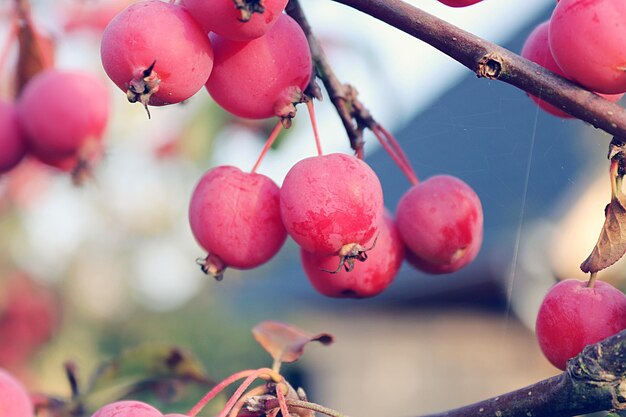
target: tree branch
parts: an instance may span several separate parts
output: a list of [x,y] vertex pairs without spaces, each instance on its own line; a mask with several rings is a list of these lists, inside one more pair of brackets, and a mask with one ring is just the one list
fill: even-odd
[[528,60],[506,49],[478,37],[400,0],[333,0],[358,10],[387,23],[427,43],[448,55],[474,72],[477,76],[506,82],[542,99],[577,118],[585,121],[615,136],[626,138],[626,110]]
[[622,410],[626,409],[626,340],[626,330],[595,344],[587,346],[579,355],[569,361],[566,372],[521,389],[467,406],[424,417],[473,417],[480,416],[513,417],[537,417],[572,416],[600,411],[615,409]]
[[[567,417],[608,410],[614,410],[622,416],[626,406],[626,330],[599,342],[588,346],[576,357],[569,361],[565,372],[521,389],[456,409],[422,417]],[[248,405],[239,412],[238,417],[258,417],[269,415],[271,411],[279,407],[278,399],[273,394],[255,397],[254,406]],[[315,404],[287,399],[289,407],[314,409],[330,416],[340,416],[340,413]]]

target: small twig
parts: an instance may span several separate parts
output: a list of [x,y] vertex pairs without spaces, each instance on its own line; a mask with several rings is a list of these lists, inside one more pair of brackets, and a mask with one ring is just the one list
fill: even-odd
[[237,417],[243,408],[250,399],[254,397],[266,395],[268,391],[266,384],[254,388],[250,390],[240,397],[240,398],[235,405],[231,410],[228,417]]
[[67,378],[70,386],[71,392],[71,398],[76,399],[80,397],[80,390],[77,375],[77,368],[75,362],[69,361],[64,363],[64,367]]
[[332,417],[347,417],[347,416],[335,410],[322,406],[318,404],[305,401],[295,400],[289,400],[288,398],[287,403],[290,407],[298,408],[307,409]]
[[75,363],[71,361],[64,362],[65,373],[69,383],[71,391],[72,409],[72,415],[77,415],[79,416],[84,414],[85,408],[82,400],[81,399],[81,392],[78,380],[77,367]]
[[[376,124],[370,113],[357,98],[357,90],[351,85],[340,82],[329,63],[325,54],[311,28],[298,0],[290,0],[285,11],[302,27],[308,41],[315,69],[315,75],[321,79],[332,103],[335,107],[347,133],[351,146],[358,158],[363,159],[363,132],[366,127],[370,128]],[[321,95],[313,77],[307,90],[308,94],[320,99]]]
[[[323,406],[318,404],[300,400],[286,399],[286,402],[289,407],[311,410],[332,417],[349,417],[337,411]],[[265,404],[265,410],[270,410],[279,407],[279,403],[278,399],[273,399],[268,400]]]

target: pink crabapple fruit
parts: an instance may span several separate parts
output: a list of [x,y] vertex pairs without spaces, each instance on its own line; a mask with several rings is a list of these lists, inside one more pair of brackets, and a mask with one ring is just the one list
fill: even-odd
[[220,166],[210,170],[202,176],[192,195],[189,210],[189,219],[192,232],[197,241],[209,254],[203,265],[203,270],[220,280],[224,268],[228,266],[240,269],[248,269],[256,267],[268,261],[279,251],[286,239],[287,233],[281,220],[279,201],[279,187],[269,178],[259,173],[246,173],[235,167],[229,166]]
[[0,174],[7,172],[16,166],[22,159],[26,153],[26,145],[24,136],[18,120],[16,107],[13,103],[0,99]]
[[160,411],[148,404],[140,401],[128,400],[124,400],[108,404],[102,407],[94,413],[91,417],[163,417],[163,415]]
[[580,353],[585,346],[598,342],[626,328],[626,295],[606,282],[596,281],[593,287],[587,286],[587,282],[573,279],[567,279],[558,283],[551,288],[542,302],[536,321],[536,334],[540,348],[548,360],[557,368],[565,370],[567,361]]
[[0,368],[0,417],[34,417],[34,408],[28,393],[19,381],[6,371]]
[[103,80],[87,72],[50,69],[40,73],[28,82],[17,102],[18,117],[25,134],[29,152],[40,160],[60,160],[76,157],[87,157],[92,155],[80,155],[85,152],[91,154],[98,151],[101,146],[101,140],[107,124],[109,113],[109,92]]
[[[526,40],[521,52],[521,56],[531,61],[536,63],[553,72],[566,78],[569,78],[560,68],[554,59],[550,50],[549,41],[549,20],[538,25],[531,33]],[[565,118],[573,118],[573,116],[542,100],[534,96],[529,94],[529,97],[543,110],[555,116]],[[624,94],[599,94],[604,98],[612,102],[618,101]]]
[[3,301],[0,305],[0,366],[16,371],[23,368],[28,361],[55,333],[59,326],[61,313],[59,304],[55,293],[48,288],[37,285],[33,280],[23,273],[16,273],[11,276],[2,289]]
[[608,94],[617,94],[626,92],[626,43],[622,40],[626,39],[626,2],[622,0],[561,0],[557,5],[553,12],[550,22],[549,39],[552,55],[559,66],[569,77],[592,91]]
[[448,6],[453,7],[464,7],[472,5],[481,1],[483,0],[438,0],[442,3]]
[[101,44],[101,57],[103,66],[108,76],[121,90],[126,92],[129,101],[156,106],[178,103],[189,98],[202,88],[207,81],[213,65],[213,49],[206,33],[182,6],[154,0],[145,0],[130,5],[112,19],[103,32]]
[[206,86],[211,96],[222,108],[235,115],[243,118],[260,119],[276,116],[286,118],[293,117],[295,113],[294,104],[302,100],[304,90],[308,84],[312,73],[312,61],[306,37],[298,24],[286,14],[281,14],[277,21],[264,36],[247,42],[238,42],[211,33],[215,56],[214,68]]
[[305,272],[314,288],[320,293],[328,297],[343,298],[361,298],[372,297],[381,293],[392,283],[399,270],[404,258],[404,246],[396,229],[392,215],[386,209],[378,230],[378,234],[370,243],[372,249],[368,251],[368,258],[366,262],[356,264],[351,272],[340,270],[335,273],[328,272],[337,268],[337,256],[331,256],[312,254],[301,249],[301,261]]
[[282,218],[289,235],[306,251],[321,255],[338,255],[343,257],[355,255],[365,250],[365,245],[376,235],[383,213],[383,192],[378,178],[374,172],[365,162],[347,154],[334,153],[326,155],[306,158],[298,162],[290,169],[285,178],[280,193],[280,206]]
[[447,175],[437,175],[415,185],[406,192],[399,201],[396,214],[396,224],[407,249],[407,259],[415,267],[425,272],[437,274],[454,272],[471,262],[476,256],[482,243],[483,231],[483,213],[479,198],[469,185],[455,177]]
[[[186,8],[207,33],[212,32],[231,40],[240,41],[248,41],[264,35],[272,26],[279,17],[287,4],[287,0],[265,0],[261,2],[256,2],[256,7],[248,6],[253,9],[252,13],[234,7],[233,0],[182,0],[181,5]],[[249,17],[244,21],[242,17],[242,12]]]

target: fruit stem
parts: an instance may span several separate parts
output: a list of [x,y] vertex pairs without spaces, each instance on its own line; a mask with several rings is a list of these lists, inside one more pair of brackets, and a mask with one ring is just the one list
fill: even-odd
[[610,163],[610,170],[611,192],[611,199],[617,199],[618,197],[618,187],[617,183],[618,177],[618,172],[619,164],[617,160],[616,159],[612,159]]
[[[267,371],[269,371],[273,374],[272,370],[266,368],[262,368],[257,370],[246,378],[231,397],[226,404],[218,416],[219,417],[226,417],[234,406],[238,400],[244,393],[247,388],[258,378],[263,374],[267,374]],[[289,417],[289,415],[285,415],[285,417]],[[282,380],[282,377],[279,378]],[[278,386],[277,389],[278,392]]]
[[321,141],[320,141],[318,129],[315,114],[313,101],[314,100],[310,99],[306,101],[307,109],[308,110],[314,135],[318,156],[322,156],[323,154],[321,146]]
[[412,167],[408,158],[406,154],[396,139],[391,132],[390,132],[381,125],[376,123],[376,127],[382,132],[394,151],[400,158],[411,173],[411,175],[414,179],[413,185],[418,183],[417,175]]
[[587,283],[587,287],[590,288],[594,288],[596,280],[597,280],[597,271],[595,271],[590,273],[590,277]]
[[277,373],[279,373],[282,363],[281,357],[282,359],[282,352],[281,355],[277,355],[274,359],[272,366],[272,370]]
[[406,155],[393,135],[381,126],[377,124],[371,127],[371,129],[377,139],[395,163],[404,174],[412,185],[415,185],[419,183],[418,178],[409,161]]
[[219,393],[228,386],[240,379],[247,378],[246,380],[253,377],[249,384],[256,378],[262,378],[266,376],[270,379],[276,382],[281,381],[283,377],[268,368],[261,368],[254,370],[246,370],[238,372],[230,376],[223,380],[215,386],[195,405],[190,410],[187,414],[190,417],[195,417],[202,409],[208,403]]
[[284,384],[277,384],[276,387],[276,392],[281,412],[283,417],[290,417],[290,413],[289,413],[286,401],[285,393],[283,392],[283,388],[287,390],[288,389],[286,385]]
[[275,126],[269,136],[256,162],[251,171],[251,173],[255,173],[261,162],[275,141],[281,131],[283,125],[280,120]]
[[240,379],[247,377],[255,372],[255,370],[245,370],[236,373],[230,376],[223,380],[212,388],[187,414],[191,417],[196,416],[199,411],[207,404],[218,394],[229,385],[235,382]]

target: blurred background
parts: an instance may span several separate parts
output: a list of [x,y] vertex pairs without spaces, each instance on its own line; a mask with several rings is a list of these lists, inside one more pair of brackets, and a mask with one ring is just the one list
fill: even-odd
[[[524,93],[502,83],[479,79],[464,67],[425,44],[344,6],[322,0],[301,2],[341,81],[352,83],[377,120],[395,133],[421,179],[440,173],[457,175],[473,187],[482,201],[485,218],[485,240],[477,260],[459,273],[431,277],[405,265],[386,293],[368,300],[327,299],[313,290],[301,269],[297,245],[290,239],[271,263],[250,271],[228,270],[222,283],[205,277],[194,260],[205,255],[191,235],[187,218],[188,199],[203,171],[227,163],[249,171],[275,121],[252,122],[235,119],[217,107],[204,90],[184,104],[153,109],[150,121],[141,105],[132,105],[110,81],[113,116],[106,132],[106,153],[90,181],[77,188],[67,175],[28,160],[0,179],[0,366],[14,372],[33,390],[61,396],[70,395],[62,363],[72,359],[85,379],[102,362],[128,348],[148,343],[180,346],[197,355],[211,378],[218,380],[238,370],[270,365],[271,360],[254,341],[249,329],[264,319],[287,321],[310,331],[334,333],[337,342],[328,347],[310,346],[301,361],[283,368],[293,382],[306,388],[310,399],[353,416],[408,416],[448,409],[509,391],[558,373],[541,355],[533,334],[534,318],[544,294],[559,278],[584,278],[578,267],[592,249],[602,225],[603,210],[610,196],[606,155],[610,137],[578,121],[558,119],[539,110]],[[32,0],[34,19],[40,30],[54,41],[56,67],[86,69],[105,77],[99,59],[99,39],[104,23],[130,0]],[[451,9],[433,0],[415,0],[413,4],[517,53],[534,26],[549,18],[554,0],[527,0],[522,7],[491,0],[463,9]],[[293,163],[316,152],[309,121],[302,111],[258,169],[279,183]],[[409,184],[371,135],[366,135],[366,160],[381,178],[387,207],[393,211]],[[332,106],[327,99],[316,106],[324,152],[350,152],[348,139]],[[17,47],[11,47],[0,67],[0,97],[11,98]],[[7,43],[12,12],[11,1],[0,0],[0,46]],[[600,276],[624,288],[621,262]],[[189,399],[168,406],[181,412],[194,403]]]

